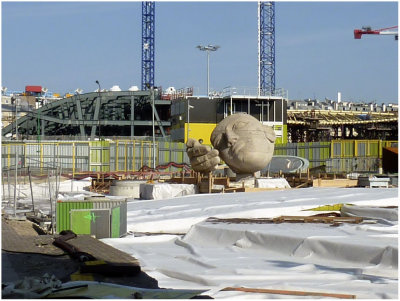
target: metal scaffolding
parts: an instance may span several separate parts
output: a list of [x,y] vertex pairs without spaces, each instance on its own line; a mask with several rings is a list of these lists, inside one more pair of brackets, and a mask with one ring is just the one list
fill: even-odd
[[[36,136],[40,132],[40,137],[61,135],[94,140],[95,137],[120,136],[152,136],[152,111],[151,91],[115,91],[109,92],[78,94],[45,105],[36,110],[29,112],[24,116],[18,119],[18,137]],[[156,90],[154,104],[155,108],[154,113],[158,136],[166,137],[166,127],[170,126],[169,116],[170,100],[161,100],[161,95]],[[15,133],[15,126],[12,122],[11,124],[2,129],[2,137]]]
[[274,95],[275,91],[275,6],[274,2],[266,2],[260,1],[258,4],[258,25],[259,29],[258,42],[258,52],[259,56],[258,60],[259,64],[258,69],[258,81],[259,95]]
[[154,87],[154,62],[155,54],[154,50],[155,34],[155,2],[147,1],[142,3],[142,83],[141,90],[147,90],[151,87]]

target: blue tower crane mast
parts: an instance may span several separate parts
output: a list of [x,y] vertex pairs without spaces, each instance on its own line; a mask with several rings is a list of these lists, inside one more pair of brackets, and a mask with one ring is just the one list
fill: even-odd
[[258,85],[259,95],[274,95],[275,91],[275,6],[274,2],[258,1],[258,26],[259,30],[258,41]]
[[154,87],[154,62],[155,54],[154,50],[155,34],[155,1],[143,1],[142,4],[142,77],[141,90],[147,90],[151,88],[149,87]]

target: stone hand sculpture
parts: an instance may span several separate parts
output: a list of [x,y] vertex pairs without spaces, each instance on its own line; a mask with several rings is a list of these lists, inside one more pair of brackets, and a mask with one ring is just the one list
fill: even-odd
[[213,149],[209,146],[200,144],[198,140],[189,138],[187,142],[187,153],[190,160],[191,165],[193,169],[198,172],[209,172],[215,170],[220,161],[219,153],[217,149]]
[[255,118],[248,114],[238,113],[227,117],[220,122],[211,134],[211,142],[214,148],[200,144],[197,140],[189,139],[187,143],[187,151],[193,170],[201,172],[207,172],[215,170],[221,158],[236,174],[250,174],[260,170],[266,166],[270,161],[272,157],[274,149],[274,144],[276,137],[272,127],[263,125]]

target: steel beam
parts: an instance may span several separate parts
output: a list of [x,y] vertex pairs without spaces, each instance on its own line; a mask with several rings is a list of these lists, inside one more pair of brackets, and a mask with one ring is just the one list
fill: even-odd
[[[68,127],[71,126],[71,133],[78,133],[83,138],[96,133],[97,125],[105,126],[110,134],[110,128],[107,126],[123,126],[125,133],[128,131],[127,135],[131,134],[132,137],[138,134],[135,127],[152,127],[152,120],[147,120],[140,108],[147,106],[151,106],[150,91],[118,91],[116,92],[101,92],[101,99],[97,93],[92,92],[86,94],[76,95],[47,104],[35,111],[30,112],[26,115],[18,119],[18,123],[19,127],[23,132],[32,134],[40,132],[37,128],[42,128],[41,133],[43,136],[46,129],[47,135],[68,135]],[[155,102],[155,118],[161,133],[165,138],[165,127],[171,125],[170,121],[161,121],[158,111],[166,109],[170,106],[172,101],[156,99]],[[1,130],[3,136],[9,133],[13,133],[14,122]],[[33,119],[36,120],[35,124],[30,123]],[[99,120],[101,115],[103,120]],[[88,134],[89,127],[91,131]],[[141,133],[144,130],[140,128]],[[126,116],[130,113],[130,117]]]
[[134,136],[134,125],[135,127],[134,114],[135,110],[134,109],[134,96],[131,96],[131,117],[130,115],[131,127],[130,131],[131,133],[131,138],[135,137]]
[[[83,117],[81,105],[80,100],[78,97],[75,97],[76,110],[78,114],[78,119],[80,120],[84,120]],[[80,124],[80,133],[82,138],[86,138],[86,134],[85,132],[84,125],[82,124]]]
[[[100,94],[97,98],[95,106],[95,108],[93,116],[93,120],[95,121],[97,120],[98,122],[99,127],[100,125],[99,115],[101,103],[101,97]],[[92,126],[91,133],[91,138],[93,141],[96,132],[97,126],[97,124],[93,124]],[[100,133],[99,134],[100,136]]]

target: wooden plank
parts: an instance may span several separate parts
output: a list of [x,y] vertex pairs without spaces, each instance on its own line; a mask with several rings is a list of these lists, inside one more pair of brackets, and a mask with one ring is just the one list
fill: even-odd
[[222,291],[235,291],[246,292],[257,293],[280,294],[284,295],[303,296],[313,296],[328,297],[346,299],[355,299],[357,295],[347,294],[328,293],[322,292],[300,291],[288,290],[266,289],[255,288],[237,287],[227,287],[221,290]]
[[363,217],[344,217],[320,215],[314,216],[282,216],[274,218],[227,218],[223,219],[219,218],[211,217],[206,220],[207,222],[216,223],[234,223],[239,224],[241,223],[256,224],[283,223],[283,222],[294,223],[330,223],[334,224],[341,223],[359,223],[363,221]]
[[5,221],[3,217],[2,222],[2,250],[11,252],[24,253],[32,253],[50,255],[57,256],[65,254],[64,251],[56,247],[52,244],[54,236],[52,235],[38,235],[32,228],[32,223],[25,221]]
[[228,186],[229,188],[230,180],[228,177],[214,177],[213,182],[214,185],[224,185],[226,189]]
[[285,188],[265,188],[247,187],[232,187],[225,189],[225,192],[254,192],[265,191],[280,190],[287,189]]
[[357,185],[358,180],[348,179],[323,179],[319,178],[313,180],[313,187],[356,187]]
[[68,240],[67,242],[77,248],[81,251],[90,254],[98,260],[103,260],[107,262],[114,263],[129,263],[135,266],[139,266],[139,261],[135,258],[126,253],[112,247],[94,238],[89,235],[78,235],[76,238]]
[[299,188],[308,187],[311,183],[312,185],[311,181],[307,180],[305,182],[294,187],[297,188]]
[[288,222],[297,223],[301,222],[306,223],[344,223],[342,222],[349,223],[359,223],[363,221],[363,217],[344,217],[328,216],[324,216],[318,215],[320,216],[281,216],[273,219],[274,223],[279,223]]
[[187,184],[197,184],[197,178],[193,177],[184,177],[186,178],[180,177],[173,177],[169,180],[167,181],[170,183]]
[[213,184],[213,181],[212,172],[209,172],[208,177],[208,193],[211,193]]

